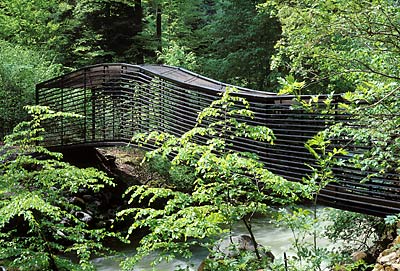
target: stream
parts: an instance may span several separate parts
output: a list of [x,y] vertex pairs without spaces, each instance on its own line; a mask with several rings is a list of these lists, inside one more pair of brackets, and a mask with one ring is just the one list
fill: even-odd
[[[267,218],[257,218],[252,221],[252,228],[257,241],[264,246],[271,249],[273,255],[277,258],[283,258],[284,251],[289,255],[293,255],[293,251],[290,251],[291,243],[293,240],[292,232],[288,228],[278,227]],[[198,247],[193,249],[193,257],[190,259],[175,259],[173,262],[157,264],[157,270],[173,270],[178,267],[183,268],[189,266],[191,271],[196,271],[201,262],[207,257],[208,253],[206,249]],[[113,256],[109,257],[97,258],[93,260],[97,271],[118,271],[122,270],[118,264],[123,260],[123,256]],[[132,271],[140,271],[138,270],[148,271],[153,270],[150,264],[157,254],[154,254],[141,261]],[[248,234],[248,233],[243,223],[239,223],[234,228],[233,235]],[[127,248],[122,251],[126,256],[133,255],[135,248],[131,247],[132,248]],[[329,246],[329,242],[326,240],[319,240],[319,246]],[[321,208],[320,210],[325,210]]]

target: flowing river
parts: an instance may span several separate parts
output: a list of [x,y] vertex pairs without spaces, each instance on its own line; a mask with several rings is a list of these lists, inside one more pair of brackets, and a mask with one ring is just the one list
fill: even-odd
[[[270,220],[266,218],[257,218],[252,221],[252,228],[257,241],[264,246],[271,249],[272,252],[276,258],[283,258],[284,251],[289,255],[294,253],[290,249],[293,238],[292,232],[288,228],[278,227],[270,222]],[[177,259],[171,262],[157,265],[157,270],[173,270],[179,266],[182,268],[189,266],[191,270],[196,271],[201,262],[207,257],[208,253],[206,249],[202,248],[195,248],[193,252],[193,257],[190,259]],[[122,270],[119,265],[120,261],[123,260],[123,256],[112,256],[114,257],[98,258],[93,260],[97,271],[117,271]],[[156,255],[155,254],[144,259],[141,263],[137,265],[133,271],[142,271],[153,270],[150,264]],[[242,222],[234,227],[234,235],[245,234],[249,234]],[[123,252],[126,256],[133,255],[135,249],[133,248],[123,250]],[[327,240],[319,240],[319,246],[328,246],[329,244]],[[324,209],[318,209],[321,211]]]

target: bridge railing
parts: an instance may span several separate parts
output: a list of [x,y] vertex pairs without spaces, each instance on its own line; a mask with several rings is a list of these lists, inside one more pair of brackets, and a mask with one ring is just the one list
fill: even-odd
[[[71,120],[59,120],[48,125],[46,141],[47,146],[75,147],[84,145],[101,146],[129,143],[133,135],[138,132],[162,131],[178,136],[191,129],[196,123],[197,114],[212,102],[220,97],[219,95],[228,85],[201,76],[176,67],[149,65],[140,66],[125,64],[101,64],[84,68],[37,85],[37,104],[49,105],[51,109],[82,114],[82,118]],[[292,181],[299,181],[311,171],[306,164],[314,164],[314,160],[304,146],[305,142],[319,131],[338,121],[349,121],[349,116],[345,115],[338,109],[328,114],[307,111],[300,109],[292,109],[294,96],[281,96],[271,93],[239,88],[239,95],[247,99],[256,115],[253,120],[248,120],[251,124],[267,126],[273,130],[276,137],[275,144],[261,143],[244,138],[230,142],[235,150],[256,152],[269,170]],[[389,178],[374,178],[365,183],[359,183],[365,174],[353,168],[343,167],[334,169],[340,182],[329,185],[323,192],[319,199],[333,205],[361,212],[383,215],[400,211],[400,185]],[[338,95],[333,103],[338,103],[340,99]],[[322,107],[324,97],[320,101]],[[304,99],[311,98],[304,95]]]

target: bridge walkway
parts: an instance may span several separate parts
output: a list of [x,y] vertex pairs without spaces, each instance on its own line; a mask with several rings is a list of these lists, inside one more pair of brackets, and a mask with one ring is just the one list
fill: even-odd
[[[82,114],[84,118],[65,121],[61,120],[48,126],[46,142],[47,146],[56,146],[66,148],[76,148],[82,146],[104,146],[128,144],[136,132],[162,131],[178,136],[195,126],[197,114],[219,96],[229,85],[210,79],[180,68],[161,65],[134,65],[117,63],[115,64],[100,64],[83,68],[37,85],[36,104],[47,105],[56,110]],[[244,138],[231,142],[235,150],[255,152],[269,170],[292,181],[300,181],[311,171],[306,164],[313,164],[314,160],[304,146],[305,142],[319,131],[336,122],[344,122],[351,126],[350,116],[341,113],[339,109],[330,114],[315,112],[308,112],[302,109],[293,109],[293,95],[279,96],[271,92],[262,92],[241,87],[238,94],[248,100],[255,115],[254,120],[248,120],[251,124],[268,126],[273,130],[277,138],[274,145],[257,142]],[[321,203],[338,208],[380,216],[396,213],[400,213],[400,182],[398,174],[373,178],[365,182],[360,182],[366,174],[354,168],[343,166],[334,170],[339,181],[328,185],[318,197]],[[362,150],[365,146],[351,146],[355,151]],[[334,104],[340,103],[340,96],[335,96]],[[320,96],[319,104],[323,107],[324,96]],[[305,100],[310,96],[303,96]]]

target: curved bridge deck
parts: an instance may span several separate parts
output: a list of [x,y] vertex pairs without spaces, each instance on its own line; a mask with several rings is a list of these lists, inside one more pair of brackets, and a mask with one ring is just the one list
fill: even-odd
[[[179,68],[159,65],[100,64],[80,69],[37,85],[36,99],[38,104],[47,105],[56,110],[81,114],[83,118],[71,120],[61,120],[48,126],[46,142],[47,146],[68,147],[117,145],[129,143],[132,136],[137,132],[145,132],[156,130],[170,133],[178,136],[195,126],[197,114],[212,101],[218,98],[228,85]],[[235,150],[256,152],[269,170],[292,181],[299,181],[311,171],[305,164],[313,164],[313,158],[304,147],[304,143],[319,131],[338,121],[349,122],[349,116],[342,115],[339,110],[331,114],[313,113],[291,108],[293,96],[278,96],[274,93],[262,92],[238,87],[240,96],[244,97],[251,103],[251,108],[255,113],[255,118],[249,122],[255,125],[264,125],[272,128],[277,138],[274,145],[243,139],[232,142]],[[389,176],[372,179],[364,183],[359,183],[364,175],[354,168],[342,167],[334,170],[340,181],[329,185],[324,189],[319,197],[321,203],[343,209],[380,216],[400,212],[400,185],[399,176]]]

